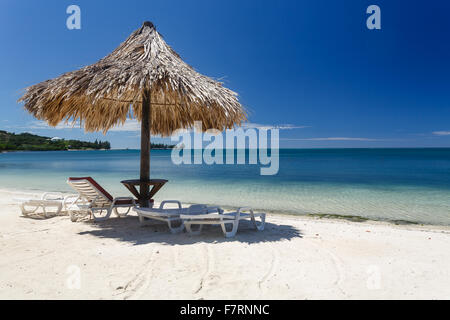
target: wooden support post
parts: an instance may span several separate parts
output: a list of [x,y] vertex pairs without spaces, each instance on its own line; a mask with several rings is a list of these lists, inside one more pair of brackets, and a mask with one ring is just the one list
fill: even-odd
[[[148,182],[150,179],[150,157],[151,135],[150,131],[151,129],[151,93],[150,89],[144,89],[142,96],[142,112],[141,133],[140,176],[141,182]],[[140,205],[142,207],[149,207],[149,183],[141,183],[140,188],[140,196],[141,194]]]

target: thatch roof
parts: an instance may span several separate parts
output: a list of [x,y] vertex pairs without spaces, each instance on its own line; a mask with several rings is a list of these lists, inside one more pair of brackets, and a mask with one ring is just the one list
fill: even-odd
[[49,125],[55,126],[62,121],[75,123],[79,121],[86,131],[106,131],[112,127],[122,124],[129,118],[141,120],[142,96],[144,90],[151,89],[151,133],[165,136],[170,135],[175,129],[192,127],[195,121],[202,121],[204,129],[215,128],[221,130],[232,127],[246,119],[245,111],[238,101],[236,93],[226,88],[219,82],[200,74],[182,60],[178,54],[166,43],[151,22],[145,22],[142,27],[131,34],[129,38],[110,54],[96,63],[78,70],[66,73],[59,77],[30,86],[19,100],[25,102],[24,107],[38,119],[47,121]]

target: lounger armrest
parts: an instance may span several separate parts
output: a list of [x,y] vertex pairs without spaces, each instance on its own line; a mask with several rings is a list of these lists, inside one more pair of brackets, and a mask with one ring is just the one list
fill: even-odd
[[182,206],[180,201],[176,200],[164,200],[166,201],[162,201],[160,205],[159,209],[163,209],[166,203],[167,204],[171,203],[174,204],[178,204],[178,208],[181,209],[182,209]]
[[114,206],[117,201],[126,200],[131,200],[132,204],[135,208],[136,205],[135,200],[133,197],[116,197],[118,198],[114,198],[111,206]]
[[[64,197],[62,193],[58,192],[45,192],[41,197],[42,200],[60,200],[64,199]],[[48,199],[52,197],[53,195],[53,199]],[[56,196],[57,198],[54,197]]]

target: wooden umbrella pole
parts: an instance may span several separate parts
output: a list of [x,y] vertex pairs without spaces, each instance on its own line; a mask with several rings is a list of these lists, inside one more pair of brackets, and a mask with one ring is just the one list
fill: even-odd
[[144,89],[142,96],[142,109],[141,132],[141,148],[140,171],[140,178],[141,182],[140,189],[140,196],[141,194],[140,205],[142,207],[149,207],[149,184],[148,184],[150,177],[150,152],[151,136],[150,132],[151,120],[151,91],[148,89]]

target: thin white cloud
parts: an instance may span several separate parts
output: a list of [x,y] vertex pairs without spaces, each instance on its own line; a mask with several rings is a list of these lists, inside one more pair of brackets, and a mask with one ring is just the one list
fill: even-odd
[[[270,129],[286,130],[301,129],[308,128],[311,126],[301,126],[289,124],[271,125],[266,125],[254,123],[244,123],[240,128],[247,129],[259,129],[272,130]],[[79,123],[74,124],[69,124],[61,123],[54,127],[49,126],[45,121],[34,121],[30,123],[26,128],[37,129],[47,129],[64,130],[69,129],[80,128]],[[138,132],[141,130],[141,126],[137,119],[129,119],[122,125],[119,124],[113,128],[109,129],[109,132]]]
[[[270,130],[271,129],[288,130],[297,129],[308,128],[308,126],[297,126],[289,124],[279,125],[265,125],[253,123],[246,123],[241,126],[241,128],[246,129],[254,128]],[[109,131],[114,132],[114,131],[119,132],[123,131],[130,132],[138,132],[141,130],[141,126],[139,122],[135,119],[131,119],[126,121],[124,125],[119,125],[110,129]]]
[[48,125],[45,121],[41,121],[37,120],[37,121],[30,122],[26,128],[34,129],[38,130],[45,129],[64,130],[71,129],[76,129],[80,128],[79,123],[71,124],[61,123],[54,127]]
[[244,123],[241,127],[241,128],[246,129],[253,129],[251,128],[260,129],[270,130],[272,129],[285,130],[302,129],[311,127],[309,126],[299,126],[290,124],[272,125],[266,125],[254,123]]
[[128,119],[123,125],[119,124],[108,131],[113,132],[136,132],[141,130],[141,127],[139,122],[135,119]]
[[[70,124],[62,123],[59,124],[55,127],[50,126],[44,121],[34,121],[30,123],[26,128],[37,129],[37,130],[44,129],[62,130],[73,129],[79,129],[80,127],[79,121],[74,124],[68,123]],[[110,129],[109,132],[136,132],[140,131],[140,123],[135,119],[131,119],[126,121],[123,125],[118,124],[117,126]]]
[[450,135],[450,131],[437,131],[433,132],[434,135],[443,136]]
[[291,138],[293,139],[287,138],[281,139],[279,140],[298,141],[382,141],[384,140],[368,138],[352,137],[325,137],[323,138]]

